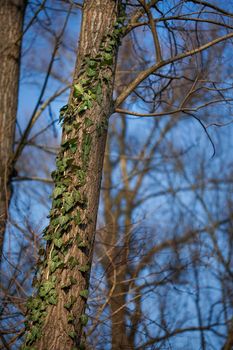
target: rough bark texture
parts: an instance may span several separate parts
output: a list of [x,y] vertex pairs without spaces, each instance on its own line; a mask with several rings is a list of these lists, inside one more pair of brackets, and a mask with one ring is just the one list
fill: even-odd
[[[64,119],[62,148],[58,158],[56,175],[53,207],[51,213],[51,220],[46,232],[48,242],[44,261],[41,266],[41,277],[37,284],[38,294],[31,302],[29,321],[29,328],[24,349],[57,350],[77,348],[83,340],[82,331],[83,326],[86,322],[85,310],[86,302],[86,295],[84,295],[88,288],[89,278],[89,266],[91,265],[102,172],[104,154],[107,132],[107,122],[112,110],[112,98],[117,49],[120,41],[116,38],[120,31],[117,27],[116,21],[120,7],[120,1],[112,0],[90,0],[84,2],[80,42],[73,83],[86,85],[84,93],[80,87],[72,89]],[[74,205],[70,205],[69,198],[77,194]],[[63,259],[60,267],[54,269],[57,259]],[[35,316],[35,298],[37,298],[36,308],[40,313]],[[81,112],[84,100],[88,105]],[[44,310],[41,304],[45,305],[47,314],[43,314]],[[47,287],[52,285],[54,282],[54,286],[49,292]],[[62,218],[66,218],[68,222],[64,225]],[[91,103],[86,102],[90,95]],[[68,165],[63,162],[69,158]],[[91,93],[96,89],[96,96]],[[77,141],[77,148],[73,147]],[[108,51],[111,46],[112,52]]]
[[20,40],[22,33],[22,27],[25,4],[25,0],[0,0],[0,45],[1,49],[0,70],[1,74],[0,75],[0,258],[2,255],[5,227],[8,214],[8,209],[11,195],[10,180],[12,170],[11,167],[11,160],[13,149],[16,116],[18,99],[19,62],[20,56]]

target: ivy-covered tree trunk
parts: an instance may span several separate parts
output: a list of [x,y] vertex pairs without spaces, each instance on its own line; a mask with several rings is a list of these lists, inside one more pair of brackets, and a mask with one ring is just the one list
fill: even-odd
[[124,29],[121,2],[114,0],[89,0],[84,2],[80,42],[72,89],[68,104],[61,109],[61,120],[63,124],[63,134],[61,150],[57,159],[57,169],[52,175],[55,182],[55,188],[53,194],[53,201],[49,225],[44,233],[47,244],[46,250],[41,249],[42,256],[36,283],[37,292],[28,302],[27,334],[24,349],[53,350],[64,349],[68,350],[82,347],[84,340],[82,329],[87,323],[87,317],[85,311],[95,232],[104,154],[107,131],[108,119],[112,112],[112,98],[117,50],[120,43],[120,38]]
[[11,196],[10,179],[12,171],[11,166],[11,159],[13,151],[17,106],[18,100],[19,63],[20,53],[20,45],[22,33],[23,18],[26,1],[24,0],[0,0],[0,49],[1,53],[0,66],[0,259],[1,261],[6,222],[8,215],[8,209]]

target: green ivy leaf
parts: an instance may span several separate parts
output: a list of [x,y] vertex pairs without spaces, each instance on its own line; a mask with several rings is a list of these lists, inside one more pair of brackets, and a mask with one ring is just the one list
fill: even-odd
[[80,272],[84,272],[84,273],[90,270],[90,265],[89,264],[85,264],[80,266],[79,265],[78,269]]
[[81,122],[76,122],[76,120],[73,124],[73,127],[77,130],[79,130],[82,124]]
[[67,103],[66,106],[65,104],[62,108],[61,106],[60,112],[65,112],[68,108],[69,107]]
[[65,140],[61,143],[61,147],[65,149],[68,149],[69,143],[70,140],[68,139],[66,140]]
[[93,59],[87,59],[87,65],[92,68],[96,68],[97,66],[97,61]]
[[87,110],[88,108],[85,102],[81,104],[80,105],[77,111],[79,113],[81,113]]
[[84,121],[85,127],[87,127],[87,128],[93,125],[94,124],[92,120],[91,119],[86,117]]
[[62,234],[62,229],[57,229],[53,234],[53,239],[60,239],[63,233]]
[[40,298],[38,297],[32,298],[34,297],[30,297],[27,302],[26,304],[27,308],[32,310],[35,309],[40,309],[42,302]]
[[54,199],[52,203],[52,207],[55,208],[59,208],[62,202],[61,198],[57,198],[59,199]]
[[77,283],[77,279],[76,279],[72,276],[70,276],[69,281],[67,283],[63,284],[61,288],[64,289],[69,289],[72,285],[76,285]]
[[85,181],[86,177],[86,173],[85,171],[80,169],[81,170],[77,170],[76,175],[77,173],[78,185],[79,186],[83,186],[85,184],[86,180]]
[[78,248],[87,248],[88,247],[88,243],[84,241],[82,241],[77,244]]
[[63,261],[59,260],[57,261],[52,261],[50,265],[50,270],[52,273],[55,272],[56,269],[64,267],[64,265],[65,265]]
[[86,73],[88,77],[92,77],[96,76],[96,72],[97,73],[95,69],[91,68],[88,68],[86,71]]
[[86,326],[88,322],[88,316],[86,314],[82,314],[80,317],[80,321],[83,326]]
[[76,151],[77,147],[77,139],[75,138],[72,139],[69,139],[62,142],[61,147],[66,150],[69,149],[70,149],[73,154]]
[[110,82],[112,77],[109,73],[105,72],[107,73],[103,73],[103,78],[102,76],[103,80],[108,84],[109,87],[109,82]]
[[73,243],[73,238],[68,239],[66,242],[65,241],[62,247],[61,248],[61,252],[65,255],[66,255],[70,247]]
[[70,281],[71,285],[76,285],[77,283],[77,279],[72,276],[70,276]]
[[109,43],[109,45],[114,46],[116,45],[116,40],[110,40]]
[[75,339],[76,335],[76,332],[75,331],[72,331],[68,332],[68,335],[73,339]]
[[91,135],[89,134],[84,132],[82,143],[82,159],[85,165],[87,165],[88,159],[89,161],[89,156],[91,149],[91,140],[92,142]]
[[88,246],[88,242],[83,240],[79,235],[78,235],[76,239],[78,249],[79,248],[86,248]]
[[63,242],[62,238],[55,238],[53,241],[55,246],[59,248],[61,248],[62,244],[63,246]]
[[87,85],[89,81],[89,79],[81,79],[80,82],[82,85],[83,87],[83,85]]
[[83,88],[81,84],[76,84],[75,83],[74,88],[73,94],[75,98],[77,98],[83,95],[84,91]]
[[55,218],[50,221],[50,225],[53,227],[57,227],[55,226],[59,225],[59,218]]
[[68,111],[69,106],[67,105],[65,105],[60,109],[59,122],[62,122],[65,116]]
[[111,53],[105,52],[103,55],[103,57],[104,63],[109,65],[112,64],[113,59],[113,55]]
[[[92,108],[93,105],[92,100],[92,96],[88,95],[89,94],[84,94],[83,101],[84,109],[86,110]],[[78,110],[79,112],[79,109]]]
[[69,139],[62,142],[61,147],[66,150],[69,149],[73,152],[71,153],[75,153],[75,152],[77,149],[77,139],[75,138],[71,138],[73,139]]
[[77,140],[70,142],[69,147],[72,153],[75,153],[77,149]]
[[55,187],[55,188],[53,192],[53,198],[55,199],[61,195],[66,188],[64,187],[66,186],[59,186]]
[[32,320],[34,322],[38,322],[41,316],[41,311],[39,310],[32,310],[30,316],[30,320]]
[[88,297],[88,293],[89,294],[87,289],[83,289],[85,290],[80,291],[79,295],[85,299],[89,298]]
[[[114,50],[113,49],[112,46],[108,46],[106,47],[105,48],[105,52],[110,53]],[[112,58],[112,53],[111,56]]]
[[75,204],[75,202],[72,194],[67,193],[64,197],[64,205],[63,203],[64,212],[68,212],[71,208],[72,209]]
[[72,269],[76,266],[78,265],[78,261],[75,257],[71,256],[73,257],[69,257],[67,264],[70,269]]
[[43,283],[40,288],[39,290],[39,294],[41,297],[45,297],[53,288],[54,290],[55,284],[52,280],[49,280],[44,282]]
[[69,157],[65,157],[61,159],[58,158],[56,162],[56,165],[59,172],[64,172],[68,167],[69,166],[71,165],[74,160],[73,158]]
[[[68,177],[63,178],[63,183],[65,186],[69,186],[70,185],[72,181],[71,177],[66,176]],[[73,168],[73,165],[72,166]]]
[[80,214],[80,213],[78,210],[77,213],[74,218],[74,221],[76,225],[81,225],[82,224],[82,220]]
[[68,314],[67,319],[68,324],[69,323],[74,323],[72,322],[76,319],[75,318],[72,314]]
[[31,329],[30,328],[30,333],[28,333],[26,339],[26,343],[30,344],[32,343],[41,336],[41,328],[39,326],[33,325]]
[[101,105],[103,97],[102,94],[102,87],[100,82],[99,81],[96,87],[96,94],[97,98],[96,99],[98,104]]
[[51,293],[48,298],[47,300],[49,304],[54,305],[56,305],[58,301],[57,293],[54,291],[54,293]]
[[52,239],[52,238],[51,234],[46,234],[43,236],[44,240],[49,241],[53,240]]
[[70,216],[68,215],[63,215],[58,218],[60,226],[61,225],[62,226],[66,224],[66,223],[70,221]]
[[71,285],[71,283],[69,282],[65,283],[61,286],[61,289],[65,290],[63,291],[68,291],[70,289]]
[[76,203],[78,203],[82,205],[86,203],[87,200],[85,196],[81,194],[78,190],[74,190],[72,193],[72,197],[76,205]]
[[77,297],[73,296],[72,294],[70,299],[66,304],[65,302],[64,307],[68,310],[70,310],[77,300]]
[[66,124],[65,123],[64,128],[67,134],[71,132],[73,129],[73,125]]

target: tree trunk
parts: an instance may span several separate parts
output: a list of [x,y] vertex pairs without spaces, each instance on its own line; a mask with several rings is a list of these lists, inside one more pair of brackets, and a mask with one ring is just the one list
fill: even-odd
[[123,30],[123,18],[121,14],[121,1],[111,0],[89,0],[84,2],[80,43],[74,77],[74,83],[69,100],[69,104],[61,109],[61,118],[63,122],[63,138],[60,152],[57,161],[57,170],[52,174],[55,184],[52,209],[50,215],[50,223],[45,232],[45,238],[48,242],[44,257],[41,262],[36,285],[38,292],[28,303],[28,330],[24,349],[56,350],[80,348],[84,342],[82,328],[87,322],[85,311],[86,302],[95,233],[100,187],[107,130],[108,119],[112,111],[112,98],[117,50]]
[[17,107],[18,99],[17,100],[18,93],[20,50],[20,45],[22,33],[23,18],[25,5],[25,0],[0,0],[0,45],[1,49],[0,70],[1,74],[0,75],[0,259],[1,261],[3,246],[5,229],[11,195],[10,180],[12,171],[11,166],[11,159],[13,151],[15,127]]
[[[126,276],[126,268],[122,265],[127,263],[124,262],[117,264],[117,260],[116,256],[112,256],[117,265],[113,267],[115,271],[111,270],[107,271],[107,279],[109,288],[112,292],[111,297],[109,301],[109,305],[111,314],[112,345],[111,350],[117,350],[134,349],[130,345],[129,340],[127,335],[126,316],[127,302],[126,297],[127,293]],[[117,249],[113,250],[117,252]],[[121,255],[121,252],[118,253]]]
[[[106,276],[108,284],[108,290],[111,291],[111,296],[109,300],[109,304],[111,317],[112,327],[112,350],[134,349],[130,343],[127,333],[126,319],[127,313],[127,299],[126,297],[128,292],[127,271],[129,262],[128,261],[128,253],[130,241],[130,231],[132,227],[130,208],[128,206],[125,220],[124,237],[121,241],[120,247],[118,246],[119,242],[117,242],[119,236],[116,231],[111,242],[111,246],[114,247],[108,253],[111,258],[111,268],[106,268]],[[110,231],[108,235],[111,235]],[[127,203],[126,206],[130,204]],[[108,241],[106,238],[106,242]]]
[[233,320],[232,320],[229,328],[226,341],[223,347],[222,346],[222,350],[232,350],[233,348]]
[[[122,233],[122,229],[121,218],[122,220],[121,200],[119,204],[119,198],[112,197],[110,188],[113,188],[113,183],[112,179],[114,170],[113,169],[110,160],[110,155],[109,143],[107,146],[107,153],[104,165],[104,187],[105,189],[103,198],[104,204],[104,208],[105,228],[100,239],[107,244],[106,248],[107,252],[104,257],[102,250],[101,252],[103,269],[106,273],[106,278],[108,287],[109,295],[107,295],[110,315],[112,343],[111,350],[115,350],[134,349],[134,346],[130,343],[127,331],[126,321],[127,311],[127,299],[126,297],[128,292],[127,271],[129,264],[128,259],[128,255],[130,240],[130,232],[132,228],[132,223],[131,219],[132,215],[132,205],[127,194],[127,185],[125,180],[124,185],[125,186],[122,197],[126,200],[126,209],[124,210],[125,222],[124,230]],[[122,132],[122,143],[124,143],[124,129]],[[125,148],[120,150],[121,154],[125,154]]]

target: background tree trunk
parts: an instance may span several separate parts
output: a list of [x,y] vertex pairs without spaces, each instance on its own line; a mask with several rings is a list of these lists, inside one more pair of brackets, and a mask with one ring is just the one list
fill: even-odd
[[1,48],[0,71],[1,72],[0,77],[0,258],[1,260],[4,238],[4,234],[11,195],[10,180],[12,171],[11,166],[11,160],[13,149],[15,128],[18,99],[18,90],[20,51],[20,47],[22,32],[23,18],[26,1],[24,0],[0,0],[0,44]]
[[[125,198],[126,205],[124,222],[124,226],[119,222],[122,213],[120,207],[118,210],[114,210],[114,201],[111,195],[110,189],[114,187],[111,176],[113,171],[110,159],[110,148],[108,143],[104,166],[104,180],[103,185],[106,190],[104,193],[104,215],[106,226],[101,235],[101,240],[110,246],[106,247],[107,253],[102,252],[101,256],[102,256],[101,262],[106,273],[106,277],[108,288],[111,293],[108,303],[110,309],[111,319],[112,350],[129,349],[134,349],[133,344],[130,344],[130,340],[127,333],[126,321],[127,307],[127,302],[126,298],[128,291],[128,283],[126,283],[129,264],[128,257],[130,246],[130,231],[132,228],[132,211],[133,207],[129,193],[128,181],[126,179],[124,185],[125,187],[121,197]],[[123,137],[125,136],[126,126],[123,122],[124,128],[122,131],[122,139],[121,146],[125,145]],[[124,154],[125,149],[121,149],[121,154]],[[125,163],[124,159],[122,168],[126,171],[124,167]]]

